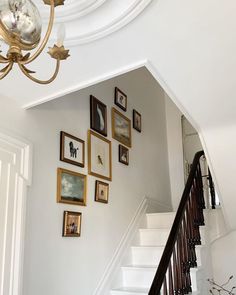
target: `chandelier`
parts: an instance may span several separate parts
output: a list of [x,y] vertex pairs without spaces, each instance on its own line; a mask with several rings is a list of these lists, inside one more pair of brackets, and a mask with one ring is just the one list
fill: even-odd
[[[56,66],[55,71],[51,78],[45,81],[37,79],[33,75],[35,72],[29,69],[28,65],[36,59],[43,51],[49,39],[52,30],[54,19],[54,10],[56,6],[64,5],[64,0],[43,0],[46,5],[50,5],[50,17],[47,30],[41,44],[40,43],[41,37],[42,23],[40,15],[38,10],[34,3],[30,0],[0,0],[0,39],[4,41],[9,47],[9,48],[5,56],[2,55],[0,50],[0,63],[4,64],[4,68],[0,69],[0,80],[7,76],[12,69],[14,64],[18,64],[19,67],[23,74],[33,81],[40,84],[49,84],[57,77],[59,70],[61,60],[66,60],[69,56],[69,50],[66,50],[63,45],[63,31],[56,45],[50,48],[48,52],[51,57],[56,60]],[[28,52],[34,50],[32,53]]]

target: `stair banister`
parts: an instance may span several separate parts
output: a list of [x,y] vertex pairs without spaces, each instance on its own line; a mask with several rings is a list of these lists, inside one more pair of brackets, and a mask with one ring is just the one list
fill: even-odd
[[[190,267],[197,267],[195,246],[201,244],[199,226],[204,225],[204,221],[203,210],[205,207],[202,178],[200,162],[200,158],[204,155],[204,151],[199,151],[195,155],[189,176],[172,227],[161,259],[158,268],[148,295],[160,295],[162,289],[162,294],[166,295],[183,294],[187,294],[192,291],[191,286]],[[213,187],[211,182],[211,187]]]

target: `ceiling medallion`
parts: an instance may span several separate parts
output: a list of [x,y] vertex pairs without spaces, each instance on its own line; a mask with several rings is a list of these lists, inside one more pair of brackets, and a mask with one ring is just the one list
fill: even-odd
[[[66,50],[63,45],[64,35],[63,26],[59,32],[59,37],[57,43],[51,48],[49,48],[49,55],[54,59],[56,59],[56,68],[54,73],[51,78],[45,81],[37,79],[30,74],[36,73],[26,67],[26,66],[37,58],[43,51],[47,43],[51,33],[54,21],[54,7],[64,4],[64,0],[43,0],[46,5],[50,5],[50,17],[48,27],[45,35],[40,45],[39,45],[41,37],[42,23],[40,14],[34,3],[30,0],[1,0],[0,9],[0,36],[7,45],[10,45],[6,56],[0,55],[0,63],[5,64],[4,68],[0,70],[0,80],[7,76],[14,64],[17,64],[21,70],[28,78],[37,83],[42,84],[48,84],[55,80],[59,71],[61,60],[66,60],[69,56],[69,50]],[[34,53],[23,53],[23,51],[30,51],[36,49]]]

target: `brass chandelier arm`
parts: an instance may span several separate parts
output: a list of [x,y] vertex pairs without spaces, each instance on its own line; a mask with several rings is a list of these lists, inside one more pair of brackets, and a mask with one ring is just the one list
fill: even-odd
[[0,75],[0,80],[1,80],[6,77],[11,70],[13,66],[13,62],[10,62],[7,67],[6,67],[4,72],[2,72],[4,73]]
[[24,65],[22,65],[19,61],[18,64],[22,72],[30,79],[35,82],[39,84],[48,84],[55,80],[55,79],[57,76],[59,71],[60,65],[60,59],[57,59],[56,68],[54,73],[52,77],[48,80],[42,81],[44,80],[40,80],[36,78],[31,75],[30,76],[30,71],[25,68]]
[[9,63],[10,62],[9,59],[8,59],[0,54],[0,63]]
[[23,65],[28,64],[35,60],[42,52],[46,45],[49,39],[52,29],[54,20],[55,10],[55,6],[54,1],[56,0],[50,0],[51,9],[50,10],[50,18],[46,34],[41,44],[34,54],[26,60],[19,60],[18,62],[19,66],[21,64]]

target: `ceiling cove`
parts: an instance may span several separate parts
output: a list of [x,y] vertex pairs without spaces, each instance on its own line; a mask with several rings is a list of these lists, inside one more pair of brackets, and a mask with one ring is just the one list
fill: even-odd
[[[91,42],[104,37],[122,28],[136,18],[153,0],[79,0],[66,0],[64,6],[56,8],[56,24],[64,23],[66,27],[66,32],[67,34],[65,42],[65,46],[70,47]],[[42,4],[42,1],[37,0],[35,4],[39,7],[45,26],[48,19],[49,13],[49,7]],[[55,41],[57,30],[54,30],[54,33],[52,34],[51,41]]]

